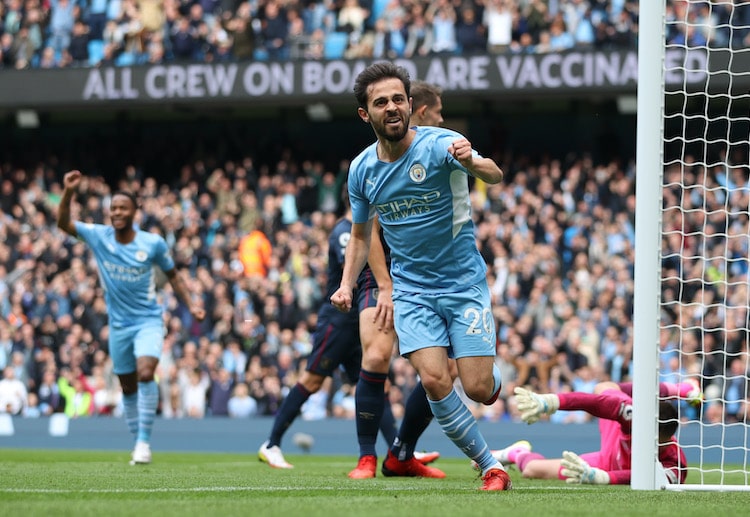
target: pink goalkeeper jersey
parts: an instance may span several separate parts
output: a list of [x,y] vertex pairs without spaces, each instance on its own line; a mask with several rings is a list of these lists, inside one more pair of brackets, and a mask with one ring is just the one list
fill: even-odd
[[[631,449],[632,401],[631,397],[619,390],[607,390],[599,395],[575,392],[558,394],[560,402],[559,410],[583,410],[599,418],[601,442],[599,451],[580,455],[590,465],[608,472],[611,484],[629,484],[631,479]],[[673,438],[669,444],[661,446],[659,450],[659,459],[670,483],[684,483],[687,473],[687,465],[684,453]]]

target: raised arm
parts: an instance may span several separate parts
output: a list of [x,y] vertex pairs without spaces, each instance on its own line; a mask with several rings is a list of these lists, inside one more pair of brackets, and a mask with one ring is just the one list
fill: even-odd
[[64,188],[58,210],[58,218],[57,225],[60,229],[77,238],[77,232],[74,223],[71,218],[71,202],[82,179],[82,175],[80,171],[76,170],[72,170],[65,174],[63,181]]
[[448,150],[469,172],[473,176],[489,184],[496,184],[503,180],[503,172],[493,159],[479,156],[474,156],[471,144],[466,138],[461,138],[456,140],[449,146]]

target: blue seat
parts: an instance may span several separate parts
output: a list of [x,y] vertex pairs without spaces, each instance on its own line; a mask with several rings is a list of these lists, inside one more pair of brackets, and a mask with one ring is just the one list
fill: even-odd
[[89,59],[88,61],[90,66],[95,66],[103,59],[104,55],[104,50],[105,44],[103,40],[90,40],[88,43],[88,51]]
[[348,33],[342,32],[332,32],[326,35],[324,43],[324,58],[329,59],[342,59],[349,43],[349,37]]
[[136,57],[134,53],[128,52],[123,52],[119,54],[115,60],[115,66],[133,66],[136,62]]

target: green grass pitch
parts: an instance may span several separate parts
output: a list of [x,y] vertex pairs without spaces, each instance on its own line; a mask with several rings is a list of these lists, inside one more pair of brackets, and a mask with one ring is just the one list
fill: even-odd
[[349,480],[346,475],[356,462],[354,456],[288,455],[287,459],[295,465],[294,470],[275,470],[259,462],[254,454],[241,455],[155,452],[153,465],[129,466],[129,452],[113,452],[0,449],[0,514],[8,516],[181,516],[267,516],[302,517],[325,516],[501,516],[659,516],[680,517],[714,515],[734,515],[748,508],[750,492],[695,492],[633,491],[627,486],[571,486],[559,481],[524,480],[513,466],[510,471],[514,484],[513,491],[485,493],[478,490],[480,481],[467,460],[451,458],[434,463],[447,473],[446,479],[385,478],[380,475],[373,480]]

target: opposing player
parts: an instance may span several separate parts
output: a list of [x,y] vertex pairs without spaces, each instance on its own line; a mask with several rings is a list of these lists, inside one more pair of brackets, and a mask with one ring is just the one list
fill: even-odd
[[[342,367],[351,384],[361,382],[361,373],[363,344],[372,342],[381,331],[375,328],[378,319],[370,311],[376,311],[377,288],[372,271],[366,266],[358,281],[358,305],[346,313],[340,312],[328,304],[323,304],[318,311],[317,325],[313,338],[313,349],[308,358],[306,368],[297,384],[292,388],[282,404],[275,418],[269,437],[260,447],[258,453],[259,459],[272,467],[288,469],[293,467],[285,458],[280,447],[283,436],[298,416],[301,408],[311,395],[320,390],[326,378],[332,376],[335,370]],[[345,189],[342,197],[346,212],[336,224],[329,236],[328,277],[328,296],[332,294],[339,285],[343,268],[345,249],[350,240],[351,222],[351,212],[348,201],[348,194]],[[383,386],[380,386],[380,400],[372,402],[382,407],[379,419],[373,419],[374,427],[373,447],[379,428],[389,444],[395,437],[395,421],[384,393]],[[361,472],[359,466],[349,474],[352,478],[374,477]],[[391,351],[393,346],[393,330],[388,330],[382,336],[388,340]]]
[[506,490],[511,488],[511,481],[501,464],[493,457],[475,420],[454,389],[448,362],[449,354],[456,357],[459,375],[466,394],[473,400],[494,403],[500,390],[500,374],[494,363],[496,337],[486,277],[486,266],[475,244],[466,173],[490,183],[502,181],[502,171],[493,160],[479,156],[465,137],[448,129],[429,127],[410,127],[410,79],[405,69],[384,61],[367,67],[357,77],[354,88],[360,118],[372,127],[378,140],[353,159],[350,169],[349,189],[353,218],[352,235],[347,250],[341,285],[331,297],[332,304],[344,312],[351,310],[357,277],[367,261],[372,235],[372,219],[377,212],[387,244],[391,250],[395,327],[399,340],[399,351],[415,367],[427,394],[433,414],[447,436],[482,468],[483,490]]
[[135,440],[130,464],[149,464],[152,459],[150,441],[159,398],[158,386],[154,380],[154,374],[162,349],[164,333],[163,310],[157,299],[154,265],[159,267],[166,275],[176,295],[189,309],[192,316],[198,320],[205,318],[205,312],[201,305],[194,302],[175,266],[166,241],[158,234],[137,230],[133,225],[138,206],[135,194],[119,190],[112,195],[110,209],[111,225],[90,224],[71,220],[71,202],[82,179],[81,171],[74,170],[65,174],[57,224],[60,229],[88,244],[97,262],[100,281],[104,287],[109,320],[109,347],[114,373],[118,375],[123,392],[124,413],[127,425]]
[[[547,459],[537,453],[531,452],[531,443],[522,440],[493,453],[503,464],[516,464],[524,477],[542,479],[565,479],[568,483],[605,485],[610,484],[629,484],[631,479],[631,453],[632,383],[602,382],[596,386],[593,394],[576,392],[553,394],[537,394],[520,387],[514,389],[522,419],[528,423],[535,423],[542,415],[549,415],[558,410],[583,410],[599,418],[600,447],[598,451],[579,455],[570,451],[564,451],[561,459]],[[686,459],[674,436],[679,422],[677,410],[671,401],[661,400],[659,406],[659,459],[670,483],[684,483],[687,473]],[[662,397],[673,398],[682,397],[693,403],[700,401],[702,397],[699,386],[691,381],[678,384],[660,383],[660,393]]]

